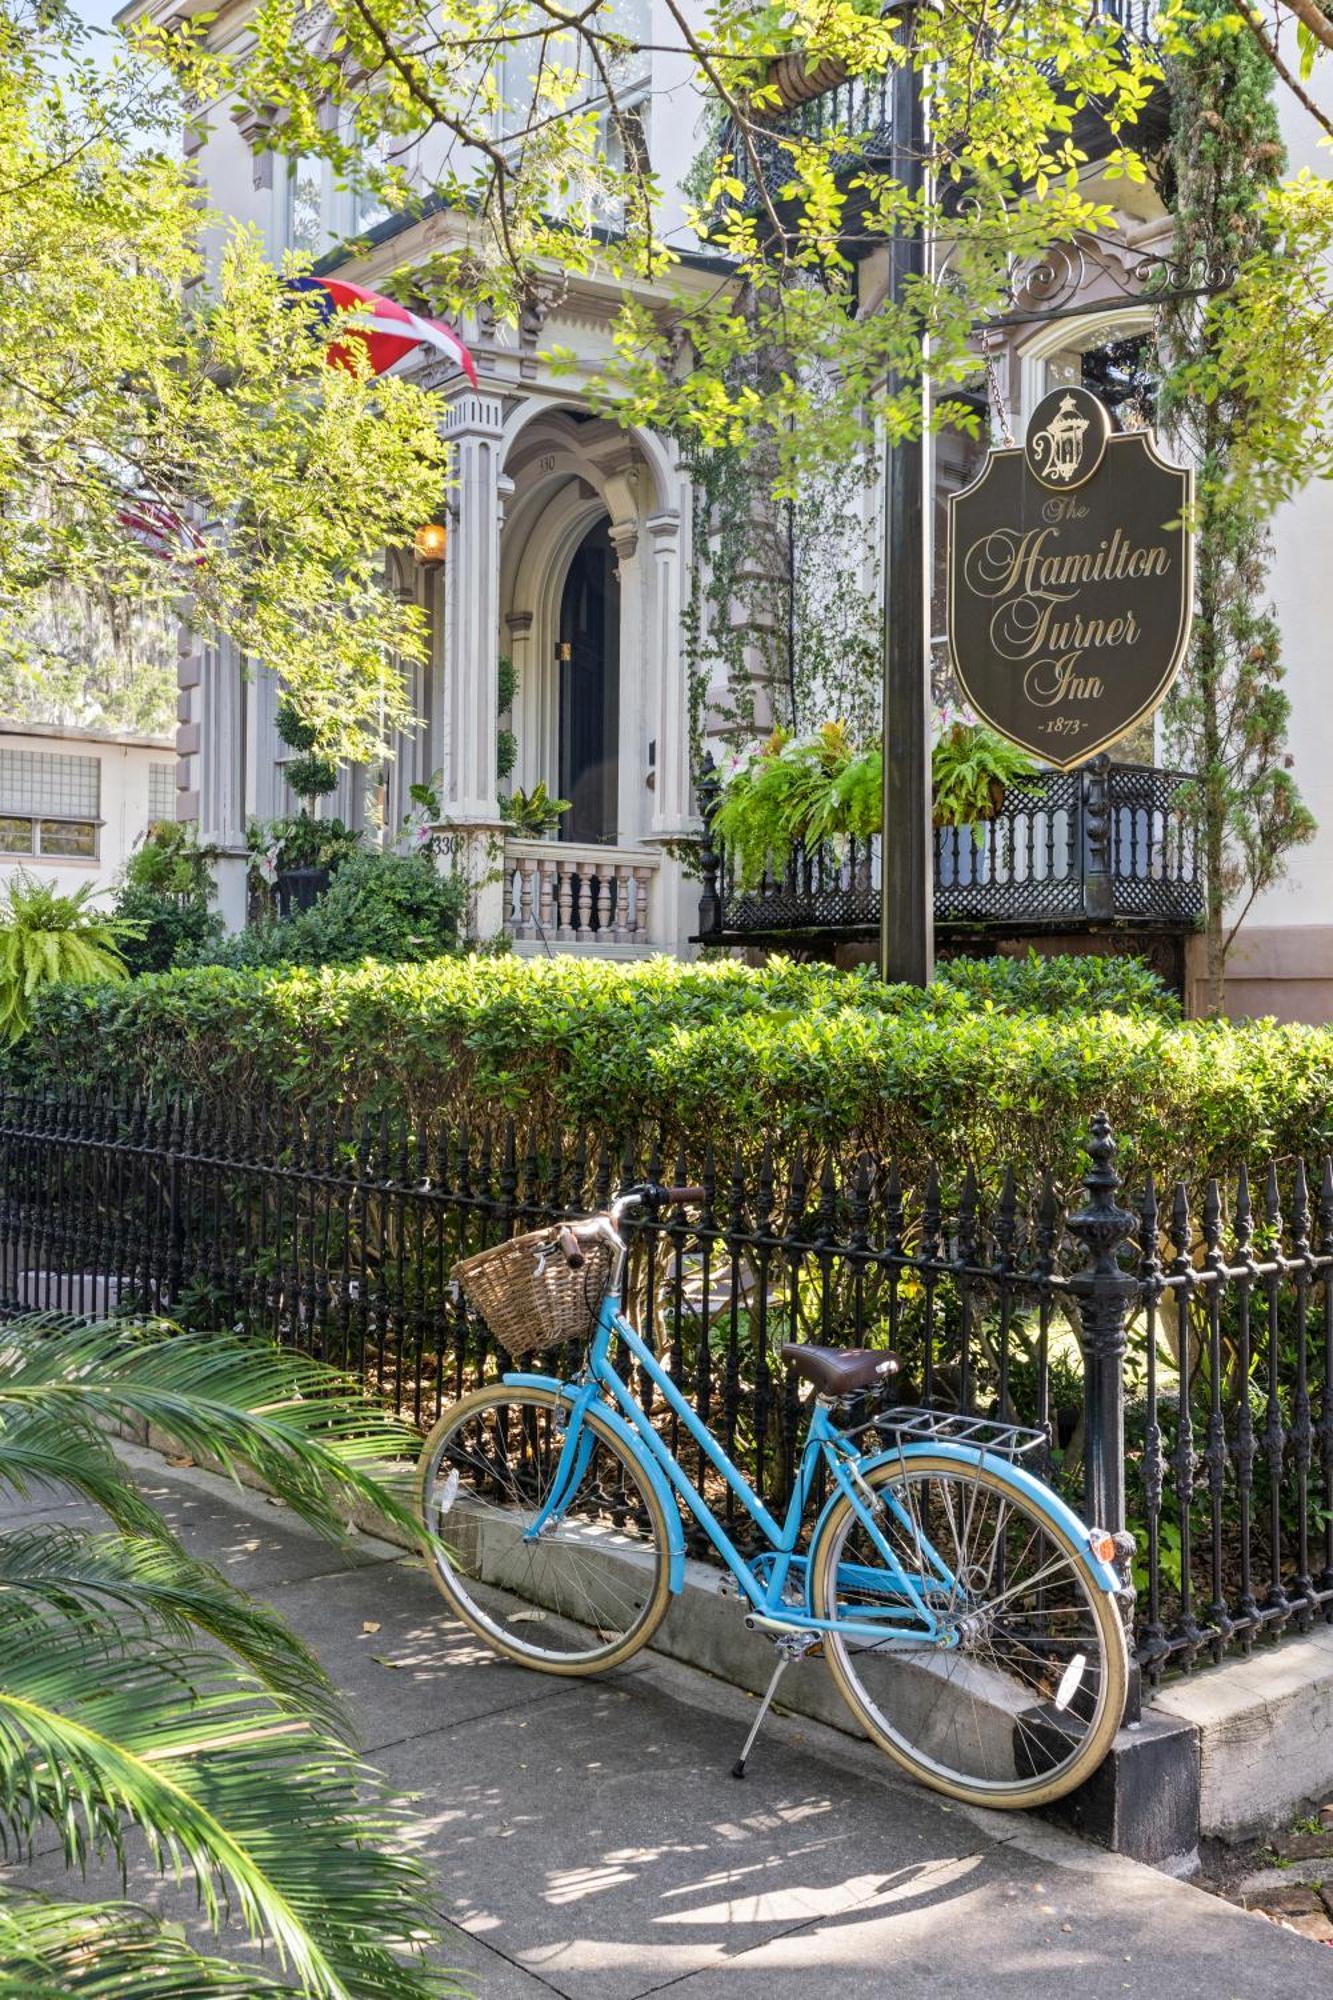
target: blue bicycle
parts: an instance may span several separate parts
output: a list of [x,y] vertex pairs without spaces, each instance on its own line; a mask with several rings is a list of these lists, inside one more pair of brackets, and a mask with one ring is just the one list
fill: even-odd
[[[884,1350],[786,1345],[781,1355],[814,1389],[807,1436],[784,1520],[775,1519],[621,1310],[627,1249],[618,1225],[638,1205],[679,1206],[701,1199],[700,1189],[629,1188],[604,1215],[517,1238],[458,1266],[457,1278],[498,1339],[515,1355],[590,1332],[586,1364],[574,1379],[514,1371],[445,1410],[424,1446],[418,1479],[423,1516],[438,1538],[434,1575],[451,1608],[499,1654],[553,1675],[591,1675],[619,1666],[647,1643],[685,1581],[685,1506],[735,1579],[749,1625],[775,1639],[778,1664],[735,1773],[743,1768],[783,1670],[792,1658],[820,1650],[859,1725],[908,1773],[951,1797],[994,1807],[1036,1807],[1072,1789],[1100,1763],[1122,1718],[1129,1665],[1112,1536],[1087,1526],[1020,1461],[1042,1445],[1042,1433],[972,1416],[891,1405],[898,1358]],[[716,1503],[729,1491],[754,1524],[764,1552],[743,1555],[718,1518]],[[662,1433],[663,1419],[682,1428],[701,1453],[702,1482],[691,1479]],[[654,1390],[651,1416],[614,1363],[618,1345]]]

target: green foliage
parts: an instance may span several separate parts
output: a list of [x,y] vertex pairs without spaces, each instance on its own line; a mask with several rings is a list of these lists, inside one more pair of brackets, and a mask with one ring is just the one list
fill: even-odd
[[282,744],[299,753],[305,753],[314,749],[318,743],[319,733],[318,728],[306,720],[300,709],[291,700],[285,699],[278,703],[275,719],[276,732]]
[[[1132,133],[1157,75],[1150,50],[1080,0],[1033,0],[1003,11],[950,0],[915,17],[912,55],[932,93],[930,197],[914,202],[879,157],[849,165],[847,134],[814,114],[775,134],[776,65],[850,80],[849,98],[868,104],[902,59],[899,15],[845,0],[813,9],[765,9],[737,0],[654,24],[652,50],[702,97],[718,149],[687,223],[735,273],[735,285],[671,285],[682,251],[678,216],[632,135],[647,50],[625,11],[603,6],[572,14],[553,0],[449,0],[442,12],[417,0],[331,0],[327,19],[341,59],[331,66],[307,25],[313,1],[261,0],[247,42],[206,50],[207,25],[154,33],[154,45],[206,109],[234,100],[275,106],[271,143],[286,155],[322,154],[341,181],[369,187],[406,216],[422,198],[466,224],[426,246],[389,280],[447,315],[484,306],[512,325],[539,299],[543,273],[616,282],[651,277],[652,288],[625,286],[594,397],[622,421],[671,431],[703,450],[743,448],[799,503],[799,472],[848,463],[877,437],[920,429],[924,351],[939,391],[930,420],[950,423],[960,408],[950,391],[973,375],[972,325],[1000,295],[1009,258],[1112,221],[1110,205],[1090,194],[1074,123],[1091,110],[1110,128],[1104,177],[1144,180]],[[951,251],[900,305],[858,311],[857,267],[878,269],[877,247],[905,229],[932,231]],[[426,187],[409,181],[402,160],[447,159]],[[659,115],[680,120],[676,83]],[[853,202],[858,256],[843,237]],[[550,358],[569,369],[587,364],[555,348]]]
[[105,1531],[40,1520],[0,1533],[0,1826],[9,1853],[54,1838],[72,1872],[109,1853],[124,1868],[133,1828],[137,1855],[164,1878],[193,1877],[203,1920],[274,1948],[268,1969],[203,1956],[145,1908],[51,1903],[7,1890],[0,1897],[0,1995],[117,1994],[131,2000],[283,1993],[337,2000],[425,2000],[457,1989],[420,1957],[436,1935],[422,1871],[400,1851],[411,1826],[383,1779],[355,1755],[348,1718],[317,1662],[279,1619],[185,1550],[145,1500],[108,1439],[111,1424],[151,1425],[191,1455],[254,1471],[291,1510],[336,1541],[358,1505],[418,1536],[404,1483],[417,1439],[328,1368],[263,1343],[157,1325],[62,1323],[48,1318],[10,1321],[0,1334],[0,1490],[11,1498],[77,1498],[106,1516]]
[[[404,668],[426,657],[425,611],[397,600],[386,573],[385,548],[406,548],[416,523],[437,509],[448,460],[435,399],[408,381],[327,366],[328,333],[298,311],[255,235],[210,216],[178,139],[183,109],[157,67],[123,47],[106,62],[94,58],[73,15],[61,6],[5,5],[0,23],[0,267],[24,276],[0,323],[0,656],[15,676],[42,669],[43,612],[60,592],[94,591],[124,627],[148,605],[172,611],[187,597],[194,626],[271,667],[331,752],[368,756],[408,714]],[[126,528],[127,509],[158,525],[144,538]]]
[[317,752],[306,752],[287,761],[284,772],[288,785],[297,797],[308,802],[330,794],[337,789],[339,773],[336,760]]
[[984,724],[953,723],[935,745],[932,754],[933,819],[936,826],[958,828],[979,825],[993,818],[1001,807],[1007,786],[1036,773],[1034,759]]
[[189,826],[163,822],[152,827],[126,864],[113,909],[114,916],[128,927],[118,946],[130,976],[166,970],[180,961],[190,961],[222,934],[221,917],[209,908],[214,889],[209,866],[214,850],[199,847]]
[[[737,755],[724,770],[722,790],[713,826],[732,857],[741,887],[754,886],[768,870],[781,876],[797,843],[809,849],[850,836],[864,838],[882,829],[883,756],[879,744],[857,750],[844,724],[836,720],[793,740],[780,728],[765,742]],[[1007,785],[1033,773],[1033,760],[984,725],[956,722],[935,745],[931,758],[936,826],[978,826],[998,812]]]
[[1080,959],[949,965],[929,991],[883,986],[870,974],[774,960],[761,969],[722,959],[694,965],[455,957],[426,964],[246,973],[212,967],[139,981],[129,988],[52,994],[22,1052],[26,1080],[194,1092],[219,1103],[273,1090],[322,1114],[390,1106],[451,1119],[508,1113],[621,1144],[633,1132],[700,1161],[710,1144],[720,1160],[767,1137],[851,1164],[860,1148],[915,1161],[934,1153],[950,1174],[970,1163],[990,1187],[1006,1161],[1050,1168],[1069,1189],[1084,1169],[1079,1145],[1094,1110],[1109,1110],[1129,1169],[1150,1165],[1162,1179],[1232,1171],[1240,1160],[1318,1151],[1333,1141],[1333,1030],[1267,1023],[1181,1022],[1143,969]]
[[235,936],[207,945],[197,956],[197,961],[238,967],[347,965],[365,960],[423,961],[456,949],[466,900],[466,885],[455,875],[442,875],[428,856],[390,854],[359,850],[341,863],[323,895],[312,906],[285,919],[260,922]]
[[1105,1012],[1141,1014],[1174,1024],[1182,1018],[1180,1004],[1146,963],[1138,958],[1067,954],[1044,956],[1031,950],[1023,957],[955,958],[937,966],[936,983],[966,995],[973,1007],[993,1007],[1013,1013],[1082,1014],[1093,1016]]
[[27,1032],[35,999],[44,989],[57,984],[87,984],[123,980],[127,975],[122,946],[130,934],[125,922],[90,907],[93,886],[86,884],[67,895],[20,872],[12,881],[0,907],[0,1037],[13,1044]]
[[[1291,774],[1286,744],[1289,713],[1278,623],[1268,600],[1272,500],[1287,488],[1297,457],[1271,434],[1271,397],[1257,370],[1301,380],[1300,345],[1309,329],[1287,341],[1264,340],[1249,314],[1256,301],[1249,285],[1203,309],[1192,303],[1172,310],[1167,342],[1171,365],[1163,390],[1163,414],[1196,469],[1196,611],[1188,660],[1167,704],[1166,721],[1172,752],[1195,774],[1181,799],[1198,826],[1204,867],[1205,929],[1212,1004],[1222,1009],[1228,949],[1256,897],[1282,876],[1290,850],[1313,837],[1316,827]],[[1305,294],[1308,273],[1298,243],[1273,232],[1284,158],[1268,58],[1229,0],[1194,0],[1195,31],[1172,61],[1172,163],[1176,183],[1174,256],[1187,268],[1268,265],[1270,286],[1280,271],[1282,296]],[[1318,335],[1320,396],[1327,396],[1327,320]]]
[[541,780],[529,792],[517,787],[499,802],[501,816],[517,837],[542,838],[557,830],[562,817],[570,808],[571,802],[551,796],[545,783]]
[[254,823],[249,830],[249,840],[263,879],[271,881],[276,872],[307,868],[336,867],[361,848],[361,835],[338,818],[316,819],[307,811],[267,823]]

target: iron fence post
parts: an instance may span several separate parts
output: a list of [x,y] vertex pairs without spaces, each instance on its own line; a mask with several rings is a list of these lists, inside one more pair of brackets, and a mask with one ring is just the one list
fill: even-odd
[[[1122,1609],[1129,1634],[1133,1633],[1132,1537],[1127,1533],[1124,1364],[1130,1312],[1139,1292],[1139,1281],[1120,1266],[1120,1249],[1134,1234],[1138,1220],[1115,1199],[1122,1184],[1114,1164],[1116,1147],[1107,1113],[1094,1114],[1085,1146],[1090,1164],[1084,1179],[1087,1201],[1068,1218],[1068,1226],[1089,1259],[1089,1267],[1071,1277],[1071,1287],[1080,1304],[1080,1338],[1084,1367],[1084,1517],[1117,1539]],[[1124,1719],[1137,1722],[1142,1709],[1139,1668],[1133,1662]]]
[[1114,915],[1114,886],[1112,868],[1112,806],[1109,756],[1103,751],[1081,771],[1083,901],[1085,916],[1095,919],[1108,919]]

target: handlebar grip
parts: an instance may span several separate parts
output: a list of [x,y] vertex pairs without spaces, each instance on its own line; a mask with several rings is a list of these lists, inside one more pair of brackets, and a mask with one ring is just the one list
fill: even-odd
[[561,1251],[569,1268],[573,1270],[581,1269],[586,1261],[585,1254],[573,1229],[566,1225],[561,1227],[558,1233],[558,1239]]
[[675,1205],[698,1204],[707,1200],[706,1190],[700,1186],[671,1186],[658,1188],[657,1193],[659,1202],[664,1205]]

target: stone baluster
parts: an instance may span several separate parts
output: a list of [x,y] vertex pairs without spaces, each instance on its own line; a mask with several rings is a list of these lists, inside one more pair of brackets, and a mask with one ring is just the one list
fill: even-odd
[[596,863],[597,893],[597,933],[604,941],[613,935],[615,916],[616,894],[616,867],[609,859]]
[[533,920],[534,884],[537,862],[530,856],[524,855],[519,857],[517,864],[518,907],[514,935],[519,938],[530,939],[535,935]]
[[577,884],[577,921],[576,936],[581,941],[591,940],[596,934],[595,925],[596,891],[596,864],[587,860],[581,860],[576,864]]
[[543,856],[537,861],[538,877],[538,923],[540,936],[546,938],[550,936],[555,923],[556,887],[556,865],[553,857]]
[[575,881],[572,867],[562,867],[557,860],[552,864],[557,874],[557,892],[559,919],[557,935],[560,940],[572,940],[576,935],[573,920],[573,909]]
[[615,869],[615,906],[613,935],[615,942],[629,942],[633,934],[633,887],[632,872],[629,864],[618,864]]
[[632,930],[635,943],[650,939],[650,908],[649,901],[654,871],[650,867],[639,865],[632,868],[637,890],[635,915]]

